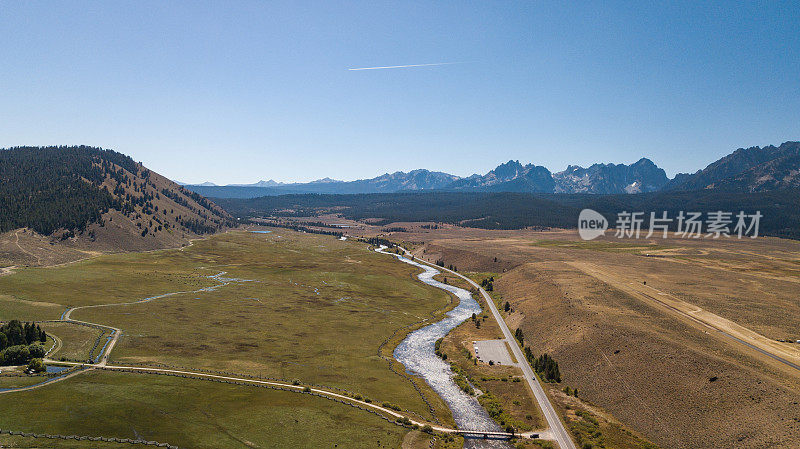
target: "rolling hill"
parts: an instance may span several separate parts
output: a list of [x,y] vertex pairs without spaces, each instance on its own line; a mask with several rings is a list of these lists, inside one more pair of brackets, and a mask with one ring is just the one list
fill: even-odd
[[666,186],[666,190],[678,190],[685,191],[689,190],[716,189],[743,192],[757,192],[775,190],[795,189],[800,188],[800,142],[794,141],[784,143],[777,147],[773,146],[741,148],[713,163],[693,174],[680,174]]
[[198,236],[217,232],[233,224],[233,219],[222,209],[207,199],[146,168],[129,157],[114,151],[85,146],[57,147],[18,147],[0,150],[0,263],[6,265],[18,262],[29,265],[45,265],[74,259],[87,252],[104,251],[145,250],[179,246]]

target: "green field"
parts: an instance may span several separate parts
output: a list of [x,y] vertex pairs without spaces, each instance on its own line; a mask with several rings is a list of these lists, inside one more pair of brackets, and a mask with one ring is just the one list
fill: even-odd
[[[64,311],[65,307],[60,305],[41,301],[40,302],[20,300],[19,298],[4,294],[6,290],[0,287],[0,321],[6,321],[23,317],[28,320],[41,320],[58,319]],[[0,281],[4,280],[4,277],[0,277]]]
[[[92,371],[49,386],[4,397],[1,404],[0,427],[21,431],[54,434],[97,436],[153,440],[189,448],[241,448],[331,447],[354,448],[397,447],[406,431],[371,414],[323,399],[306,395],[252,387],[231,386],[212,382],[148,375]],[[83,447],[93,447],[94,443],[85,442]]]
[[[20,320],[31,319],[24,310],[54,310],[58,318],[66,306],[110,304],[114,306],[77,309],[71,318],[120,328],[123,332],[108,364],[161,364],[265,376],[342,389],[368,397],[379,403],[386,400],[426,419],[433,418],[419,393],[407,379],[390,371],[388,362],[377,355],[379,346],[394,334],[385,356],[410,325],[434,318],[450,305],[450,296],[415,280],[416,269],[374,252],[365,244],[323,236],[280,230],[270,234],[232,232],[201,240],[184,249],[104,256],[78,263],[43,269],[28,269],[0,278],[0,290]],[[77,425],[86,435],[96,435],[99,429],[110,429],[101,435],[133,438],[129,415],[145,415],[137,432],[152,431],[164,441],[183,447],[231,447],[229,433],[248,441],[259,440],[258,447],[281,447],[343,441],[338,447],[357,447],[356,440],[375,448],[377,439],[397,447],[403,430],[367,413],[325,400],[302,395],[170,378],[92,372],[35,390],[7,395],[0,402],[0,428],[61,434]],[[79,357],[93,345],[97,334],[72,325],[51,325],[51,332],[61,338],[64,347],[53,356]],[[33,400],[64,412],[44,419],[22,412],[15,406]],[[447,408],[422,380],[416,381],[444,424],[452,421]],[[346,416],[370,423],[369,432],[339,420]],[[120,304],[174,292],[183,292],[135,304]],[[269,425],[291,417],[298,419],[297,425]],[[128,413],[123,417],[111,412],[115,404]],[[283,409],[265,406],[266,396],[269,403],[280,403]],[[185,410],[159,412],[168,406]],[[105,391],[113,392],[113,401],[107,401]],[[224,283],[218,289],[196,291]],[[225,272],[218,280],[208,277]],[[38,301],[56,304],[42,307]]]
[[50,335],[53,335],[59,338],[61,342],[61,347],[48,356],[50,359],[61,360],[62,357],[67,360],[78,361],[86,361],[90,356],[95,355],[100,351],[102,344],[92,350],[96,340],[101,335],[101,331],[95,328],[76,324],[47,322],[41,324],[42,329]]
[[27,376],[20,372],[17,372],[12,375],[8,375],[4,374],[0,375],[0,389],[25,387],[39,383],[47,379],[41,376]]
[[[117,443],[101,442],[94,442],[88,443],[84,441],[36,439],[25,437],[4,435],[0,435],[0,447],[6,448],[35,449],[44,448],[73,449],[84,449],[90,446],[93,449],[119,449],[127,446],[136,448],[137,446],[130,446]],[[144,448],[148,446],[138,446],[140,448]]]

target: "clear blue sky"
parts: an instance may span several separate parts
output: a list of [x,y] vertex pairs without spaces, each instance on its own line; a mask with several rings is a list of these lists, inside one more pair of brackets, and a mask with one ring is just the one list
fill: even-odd
[[[670,173],[695,170],[738,147],[773,144],[800,139],[800,7],[796,1],[736,2],[454,2],[243,2],[93,2],[19,1],[0,3],[0,145],[87,144],[120,150],[170,178],[190,182],[242,183],[272,178],[282,181],[305,181],[327,176],[342,179],[369,178],[388,171],[428,168],[463,175],[482,173],[507,160],[517,159],[560,171],[568,164],[630,163],[645,155]],[[453,65],[356,71],[347,68],[431,63],[465,62]]]

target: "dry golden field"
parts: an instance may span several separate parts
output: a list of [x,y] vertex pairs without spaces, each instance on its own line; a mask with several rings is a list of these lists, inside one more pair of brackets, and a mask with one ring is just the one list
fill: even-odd
[[[743,239],[615,239],[611,230],[606,237],[584,243],[574,231],[489,231],[441,225],[438,229],[421,228],[419,224],[401,223],[390,226],[407,228],[406,232],[382,232],[379,226],[358,230],[365,234],[381,234],[395,241],[409,243],[416,255],[430,261],[442,260],[464,271],[497,273],[494,291],[510,302],[515,312],[506,317],[510,328],[522,327],[527,341],[537,353],[550,352],[559,363],[564,384],[578,389],[583,403],[665,448],[800,448],[800,370],[784,362],[800,365],[800,344],[779,342],[800,340],[800,242],[771,238]],[[548,391],[570,422],[571,400],[555,386]]]

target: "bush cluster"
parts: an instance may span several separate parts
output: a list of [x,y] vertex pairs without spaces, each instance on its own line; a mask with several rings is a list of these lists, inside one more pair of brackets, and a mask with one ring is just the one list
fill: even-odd
[[21,365],[26,364],[33,359],[45,357],[46,351],[43,345],[35,344],[30,345],[19,345],[11,346],[0,352],[0,365]]
[[25,323],[24,325],[18,320],[12,320],[0,327],[0,351],[12,346],[23,345],[28,345],[41,342],[44,343],[47,339],[46,334],[36,323]]

